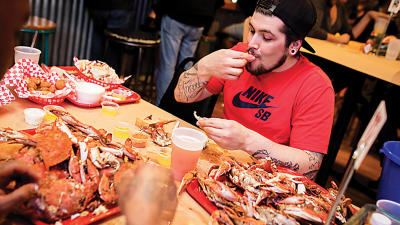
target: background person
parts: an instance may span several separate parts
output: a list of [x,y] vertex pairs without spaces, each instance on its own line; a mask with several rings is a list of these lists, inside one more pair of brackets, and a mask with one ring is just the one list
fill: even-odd
[[371,21],[373,21],[380,17],[387,18],[389,15],[375,11],[368,11],[355,25],[351,26],[349,23],[348,15],[345,7],[340,0],[312,0],[317,12],[317,20],[313,28],[309,33],[308,36],[332,42],[346,44],[352,39],[357,39]]
[[280,166],[284,166],[300,172],[309,177],[313,177],[319,169],[323,156],[327,151],[332,124],[334,101],[334,93],[330,80],[322,70],[310,62],[298,52],[301,46],[314,51],[303,39],[315,23],[316,15],[312,3],[307,0],[281,0],[276,6],[272,0],[259,0],[249,25],[248,44],[240,43],[231,49],[225,49],[214,52],[204,57],[188,70],[182,73],[175,91],[176,100],[182,102],[195,102],[222,91],[224,96],[224,119],[214,118],[203,118],[198,121],[198,125],[206,132],[209,137],[222,147],[228,149],[241,149],[258,158],[270,157]]
[[205,26],[209,26],[211,24],[217,8],[223,5],[223,0],[160,0],[154,8],[158,17],[162,15],[161,26],[161,37],[160,50],[159,65],[155,72],[156,86],[156,98],[155,105],[159,105],[161,100],[171,81],[175,70],[176,65],[180,64],[185,58],[193,57],[199,41],[202,35]]
[[[0,166],[0,223],[10,211],[19,207],[23,203],[35,195],[38,188],[37,183],[39,177],[32,169],[17,161],[12,161],[10,162],[2,163]],[[0,56],[0,78],[1,80],[4,74],[9,67],[12,64],[14,52],[14,46],[16,46],[16,39],[20,32],[22,25],[26,22],[29,17],[29,0],[15,0],[11,1],[7,0],[0,0],[0,26],[2,29],[2,35],[0,35],[0,43],[1,47]],[[10,187],[8,186],[11,181],[16,181],[15,187]]]

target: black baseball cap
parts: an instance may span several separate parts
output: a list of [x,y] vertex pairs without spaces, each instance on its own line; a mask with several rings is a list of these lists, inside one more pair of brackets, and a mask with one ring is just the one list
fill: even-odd
[[304,39],[307,35],[314,25],[316,20],[316,11],[314,6],[310,0],[258,0],[256,8],[258,7],[269,11],[275,16],[279,18],[294,32],[303,38],[302,47],[314,53],[315,51]]

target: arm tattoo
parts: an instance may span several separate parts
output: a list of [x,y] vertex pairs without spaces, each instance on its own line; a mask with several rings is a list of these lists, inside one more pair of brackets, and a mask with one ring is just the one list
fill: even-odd
[[191,72],[187,71],[184,72],[182,77],[178,80],[179,95],[187,101],[189,101],[196,97],[203,89],[208,82],[209,81],[201,81],[198,77],[198,67],[197,62],[193,67],[194,71]]
[[305,152],[308,156],[308,161],[311,163],[308,169],[312,170],[316,169],[318,170],[321,164],[322,160],[323,154],[321,153],[306,151]]
[[299,169],[299,165],[298,163],[294,163],[291,161],[282,161],[276,158],[274,158],[270,156],[270,152],[267,151],[269,150],[261,149],[263,150],[258,150],[252,154],[252,156],[258,159],[263,158],[270,157],[273,162],[278,166],[280,166],[295,170],[296,171],[300,170]]

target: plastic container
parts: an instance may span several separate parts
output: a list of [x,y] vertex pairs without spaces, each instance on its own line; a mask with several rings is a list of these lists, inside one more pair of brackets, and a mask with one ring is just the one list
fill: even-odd
[[41,52],[39,49],[33,48],[26,46],[17,46],[14,48],[15,54],[15,63],[16,63],[22,59],[29,59],[33,61],[34,63],[38,64]]
[[345,224],[346,225],[360,225],[371,224],[375,221],[376,222],[375,218],[371,217],[376,214],[374,213],[382,214],[382,216],[374,216],[380,218],[378,217],[384,218],[385,216],[385,219],[383,219],[379,222],[387,222],[386,218],[390,219],[390,224],[393,225],[399,225],[400,223],[400,222],[399,218],[392,214],[382,209],[377,207],[376,205],[370,204],[366,204],[351,217]]
[[380,152],[385,154],[382,169],[381,175],[377,197],[377,199],[386,199],[394,201],[400,204],[400,193],[399,189],[400,185],[400,181],[399,177],[400,173],[400,141],[389,141],[385,142]]
[[79,82],[77,86],[76,87],[76,93],[77,101],[82,103],[89,104],[94,104],[99,103],[101,99],[105,92],[105,88],[99,85],[93,83],[85,82]]
[[50,112],[50,110],[54,109],[62,111],[66,111],[63,107],[55,105],[47,105],[43,107],[43,108],[46,113],[44,117],[44,120],[47,122],[51,122],[57,120],[58,118],[57,116]]
[[400,218],[400,203],[395,202],[390,200],[385,199],[381,199],[376,202],[377,207],[378,207]]
[[116,116],[118,112],[119,108],[119,105],[117,103],[110,101],[103,101],[101,104],[102,108],[101,112],[106,115],[112,116]]
[[37,126],[38,125],[42,122],[43,118],[44,117],[46,113],[44,110],[37,108],[28,108],[24,110],[25,120],[25,122],[33,126]]
[[131,135],[132,143],[132,145],[137,148],[145,148],[150,140],[150,136],[148,134],[141,132],[136,132]]
[[113,136],[120,139],[126,139],[130,137],[130,127],[128,123],[124,122],[117,122],[115,126],[113,132]]

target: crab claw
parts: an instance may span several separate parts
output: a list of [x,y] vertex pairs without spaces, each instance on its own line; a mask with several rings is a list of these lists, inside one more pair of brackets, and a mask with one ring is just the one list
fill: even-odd
[[197,177],[197,172],[194,170],[192,170],[185,174],[177,191],[177,195],[179,195],[183,192],[182,191],[186,189],[186,187],[189,183],[191,181]]

